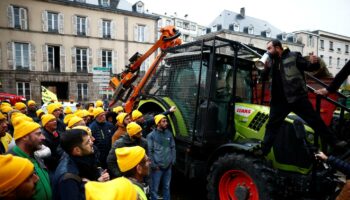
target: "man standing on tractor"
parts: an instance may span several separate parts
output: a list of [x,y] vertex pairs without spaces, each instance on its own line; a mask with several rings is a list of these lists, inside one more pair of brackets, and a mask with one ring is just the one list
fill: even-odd
[[308,98],[308,92],[304,75],[304,71],[310,71],[318,69],[320,66],[317,56],[310,55],[310,61],[306,61],[299,52],[292,52],[288,49],[283,49],[280,40],[274,39],[267,43],[267,52],[271,60],[270,64],[266,64],[266,70],[272,70],[272,79],[271,96],[269,120],[266,126],[266,130],[262,146],[262,155],[267,155],[274,144],[275,139],[284,120],[289,113],[293,112],[303,119],[316,133],[319,133],[323,142],[327,142],[332,148],[339,148],[347,146],[345,141],[338,141],[334,135],[328,130],[328,128],[322,120],[319,114],[317,114]]

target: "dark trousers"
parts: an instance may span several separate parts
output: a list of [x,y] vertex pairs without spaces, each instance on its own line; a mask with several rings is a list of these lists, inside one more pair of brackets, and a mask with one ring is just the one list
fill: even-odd
[[323,121],[318,113],[314,110],[310,101],[306,98],[302,98],[293,103],[289,103],[283,100],[279,101],[271,101],[271,106],[270,111],[269,120],[267,124],[263,144],[263,151],[265,155],[268,154],[274,143],[276,137],[284,120],[289,113],[293,112],[304,120],[315,132],[319,134],[321,139],[323,143],[327,143],[332,146],[336,143],[336,139],[334,135],[330,132],[328,128]]

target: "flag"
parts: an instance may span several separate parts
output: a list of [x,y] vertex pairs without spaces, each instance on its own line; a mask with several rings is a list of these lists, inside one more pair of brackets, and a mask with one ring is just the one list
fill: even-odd
[[42,101],[45,103],[56,102],[58,101],[57,97],[58,96],[46,88],[42,86],[41,85],[41,89]]

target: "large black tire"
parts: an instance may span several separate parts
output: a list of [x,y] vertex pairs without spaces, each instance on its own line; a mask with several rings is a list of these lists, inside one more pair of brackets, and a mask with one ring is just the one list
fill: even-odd
[[264,160],[243,154],[231,153],[220,157],[214,162],[210,169],[210,172],[207,178],[208,199],[213,200],[230,200],[228,199],[237,200],[270,200],[274,199],[274,194],[275,182],[274,184],[275,175],[274,171],[266,165]]

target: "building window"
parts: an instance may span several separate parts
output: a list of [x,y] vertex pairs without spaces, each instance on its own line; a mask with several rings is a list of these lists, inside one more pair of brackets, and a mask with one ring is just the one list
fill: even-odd
[[108,50],[102,50],[102,67],[108,68],[112,68],[112,51]]
[[349,53],[349,45],[345,45],[345,53]]
[[329,50],[331,51],[335,50],[333,48],[333,42],[331,41],[329,41]]
[[76,60],[75,58],[76,62],[77,72],[85,72],[86,74],[87,70],[87,49],[85,48],[76,48]]
[[79,83],[77,84],[78,92],[78,101],[87,101],[88,99],[88,84],[86,83]]
[[103,20],[102,23],[103,32],[102,30],[103,33],[103,38],[111,38],[111,21],[107,20]]
[[332,56],[329,56],[329,66],[331,69],[332,65]]
[[187,30],[190,30],[190,24],[188,22],[184,22],[183,24],[183,28]]
[[10,27],[19,29],[26,30],[28,29],[27,24],[27,11],[25,8],[14,6],[9,6],[8,9],[8,13],[9,25]]
[[307,45],[310,47],[314,47],[314,40],[312,35],[310,35],[308,36]]
[[233,28],[235,28],[233,30],[237,32],[239,32],[240,27],[238,26],[240,25],[235,23]]
[[136,7],[136,11],[139,13],[143,13],[144,11],[144,7],[142,3],[139,3]]
[[53,32],[58,33],[58,13],[49,12],[47,13],[48,17],[48,30],[49,32]]
[[320,48],[323,49],[324,49],[324,40],[320,40]]
[[17,95],[20,95],[26,97],[26,99],[31,99],[31,94],[30,83],[26,82],[17,82]]
[[110,4],[110,0],[101,0],[101,6],[106,7],[108,7]]
[[48,59],[49,71],[58,72],[60,72],[60,47],[58,46],[49,46],[47,47],[48,51]]
[[337,61],[337,68],[340,68],[340,58],[338,56]]
[[249,26],[248,30],[248,34],[254,34],[254,27],[253,26]]
[[139,42],[144,42],[145,40],[145,26],[143,25],[138,25],[137,28],[137,37],[138,35],[137,40]]
[[76,20],[77,18],[76,25],[77,35],[86,36],[87,25],[85,24],[87,24],[86,21],[87,21],[86,17],[77,16]]
[[176,26],[182,28],[183,27],[183,23],[181,21],[177,21]]
[[15,51],[14,55],[15,59],[15,65],[16,69],[24,69],[29,70],[30,64],[30,53],[29,44],[27,43],[14,43],[14,47]]
[[191,25],[191,29],[192,31],[196,31],[196,26],[195,25]]

